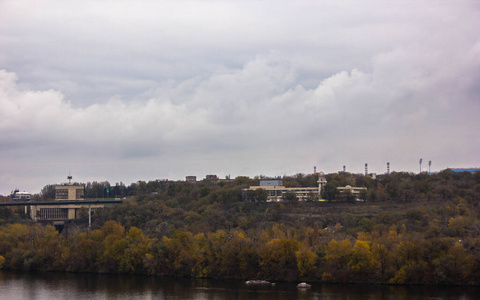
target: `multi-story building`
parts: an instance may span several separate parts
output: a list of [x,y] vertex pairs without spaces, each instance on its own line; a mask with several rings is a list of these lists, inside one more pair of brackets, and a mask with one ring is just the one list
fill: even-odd
[[[62,202],[73,201],[77,202],[71,204],[67,203],[59,205],[50,205],[46,204],[42,205],[33,205],[29,206],[29,212],[32,219],[38,221],[40,220],[45,221],[58,221],[62,222],[68,220],[74,220],[87,215],[89,208],[94,212],[98,209],[103,209],[105,205],[95,204],[91,204],[93,205],[77,203],[85,200],[85,186],[82,184],[69,182],[61,184],[55,185],[55,201],[64,201]],[[67,177],[70,181],[71,176]]]
[[206,175],[205,180],[213,182],[217,182],[219,179],[217,175]]
[[337,187],[337,191],[338,190],[342,193],[348,191],[350,191],[352,195],[358,196],[359,195],[361,191],[365,191],[368,189],[365,187],[353,187],[349,185],[344,186],[346,187]]
[[[320,200],[322,191],[327,182],[324,172],[320,172],[318,180],[318,187],[287,187],[283,186],[282,180],[260,180],[260,186],[250,186],[246,191],[250,190],[251,191],[259,189],[265,190],[267,194],[267,202],[275,202],[285,200],[286,196],[293,193],[298,201],[316,200]],[[361,190],[365,190],[368,188],[362,187],[352,187],[348,185],[345,187],[338,187],[337,189],[341,192],[348,190],[357,197]]]
[[186,182],[191,183],[196,183],[197,179],[196,181],[196,176],[186,176]]
[[67,201],[80,200],[84,200],[84,194],[85,188],[83,184],[75,183],[64,183],[66,184],[55,185],[55,200],[58,201]]
[[302,201],[313,200],[317,200],[320,198],[320,194],[321,186],[317,187],[287,187],[283,186],[282,180],[260,180],[260,186],[250,186],[247,190],[251,190],[264,189],[267,193],[267,202],[276,202],[280,201],[285,200],[288,194],[294,194],[297,200]]

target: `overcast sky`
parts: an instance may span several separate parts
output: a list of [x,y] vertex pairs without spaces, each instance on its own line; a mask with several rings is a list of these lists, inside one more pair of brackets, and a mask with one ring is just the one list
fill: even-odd
[[174,0],[163,1],[97,0],[48,0],[44,1],[0,0],[0,194],[7,195],[15,188],[37,194],[44,185],[65,182],[69,172],[77,182],[102,181],[131,183],[140,180],[183,179],[189,174],[201,179],[207,174],[216,174],[220,177],[246,175],[279,176],[313,172],[313,167],[328,173],[342,170],[363,173],[364,164],[368,162],[370,172],[385,173],[387,161],[395,171],[419,171],[419,159],[423,158],[423,169],[428,171],[428,161],[432,160],[432,172],[451,167],[480,167],[480,1],[437,1],[433,0],[397,1],[373,0],[258,1]]

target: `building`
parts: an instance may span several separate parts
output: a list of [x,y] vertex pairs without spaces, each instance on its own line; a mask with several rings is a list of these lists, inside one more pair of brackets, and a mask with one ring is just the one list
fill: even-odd
[[282,180],[261,180],[260,182],[260,186],[282,186]]
[[[267,194],[267,202],[276,202],[280,201],[285,200],[288,194],[294,194],[297,200],[302,201],[313,200],[317,200],[321,197],[319,192],[323,186],[323,179],[321,185],[319,179],[319,187],[287,187],[283,186],[282,180],[260,180],[260,186],[252,186],[245,190],[253,190],[262,189],[266,190]],[[322,172],[319,174],[323,174]]]
[[352,187],[349,185],[344,186],[346,187],[337,187],[337,191],[338,190],[342,193],[347,192],[345,191],[350,191],[352,195],[355,195],[358,199],[358,195],[359,195],[361,191],[367,191],[367,188],[365,187]]
[[216,175],[206,175],[205,180],[213,183],[217,183],[219,180],[218,176]]
[[64,183],[66,184],[55,185],[55,201],[65,201],[84,200],[85,195],[84,190],[85,192],[85,188],[83,184],[75,183]]
[[[292,187],[290,188],[283,186],[282,180],[260,180],[260,186],[251,186],[244,191],[251,191],[259,189],[264,189],[267,193],[267,202],[276,202],[285,200],[286,196],[290,194],[294,193],[296,197],[299,201],[305,201],[320,200],[323,189],[327,183],[327,181],[324,173],[320,171],[317,183],[318,183],[318,187]],[[340,192],[344,192],[349,189],[351,193],[356,196],[363,190],[368,190],[364,187],[352,187],[348,185],[345,187],[339,187],[337,188]]]
[[26,212],[30,214],[31,218],[36,221],[54,221],[54,223],[62,223],[68,220],[74,220],[88,215],[88,210],[92,210],[94,212],[99,209],[103,209],[105,205],[97,204],[82,204],[77,202],[85,200],[85,187],[83,184],[70,182],[71,176],[68,176],[69,183],[66,183],[55,185],[55,201],[63,201],[61,202],[75,201],[75,203],[69,204],[67,203],[59,205],[33,205],[26,207]]
[[191,183],[196,183],[197,179],[196,181],[196,176],[186,176],[186,182]]
[[205,179],[210,181],[214,181],[218,180],[218,176],[216,175],[206,175]]
[[11,197],[13,201],[18,201],[25,202],[31,201],[31,194],[25,191],[21,192],[17,189],[16,188],[13,192],[12,190],[10,197]]
[[451,168],[449,169],[456,173],[470,172],[471,173],[480,172],[480,168]]

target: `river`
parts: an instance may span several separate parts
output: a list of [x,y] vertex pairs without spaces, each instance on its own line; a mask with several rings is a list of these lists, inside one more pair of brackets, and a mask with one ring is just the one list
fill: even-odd
[[283,299],[367,299],[371,300],[380,299],[456,299],[480,299],[480,287],[452,287],[412,286],[408,287],[398,286],[374,285],[313,284],[311,289],[303,290],[297,289],[295,283],[283,283],[270,287],[253,287],[245,285],[242,281],[194,279],[117,275],[87,274],[57,273],[23,273],[1,271],[0,276],[0,299],[56,300],[67,299],[71,300],[82,299],[162,299],[229,300],[252,299],[264,300]]

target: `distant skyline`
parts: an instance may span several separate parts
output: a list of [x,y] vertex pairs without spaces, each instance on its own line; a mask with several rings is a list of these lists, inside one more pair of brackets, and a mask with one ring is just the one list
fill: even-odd
[[45,0],[40,6],[24,0],[0,1],[0,195],[7,195],[15,188],[37,194],[43,186],[65,181],[69,173],[79,182],[104,181],[129,183],[159,179],[184,180],[189,174],[202,178],[208,174],[239,176],[277,176],[313,173],[313,166],[326,173],[341,171],[345,165],[349,173],[364,173],[364,164],[368,162],[369,172],[383,174],[389,161],[391,171],[418,172],[420,157],[426,172],[431,159],[433,172],[449,168],[480,167],[479,114],[480,110],[480,2],[475,0],[443,1],[320,0],[316,1],[240,1],[192,0],[131,1],[96,0],[74,1]]

